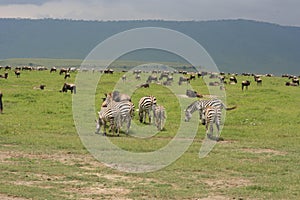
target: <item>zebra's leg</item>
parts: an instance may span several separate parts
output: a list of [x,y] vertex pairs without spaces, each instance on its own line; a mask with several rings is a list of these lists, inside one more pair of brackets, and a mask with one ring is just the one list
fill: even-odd
[[150,124],[151,124],[151,120],[152,116],[151,117],[151,112],[152,111],[148,110],[149,123]]

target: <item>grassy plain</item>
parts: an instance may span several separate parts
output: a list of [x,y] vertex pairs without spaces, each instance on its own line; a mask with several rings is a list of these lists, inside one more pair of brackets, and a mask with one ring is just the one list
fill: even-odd
[[[237,109],[227,112],[225,125],[221,135],[225,141],[219,141],[207,157],[200,159],[198,155],[201,143],[205,136],[205,127],[200,126],[191,146],[180,158],[170,165],[158,171],[147,173],[125,173],[107,167],[92,157],[82,144],[75,127],[72,115],[72,97],[70,93],[60,93],[59,91],[65,81],[57,72],[51,74],[47,71],[39,71],[27,72],[23,71],[20,78],[16,78],[13,72],[9,72],[9,79],[0,79],[0,89],[3,94],[4,112],[0,117],[0,199],[7,199],[222,199],[298,199],[300,195],[299,191],[300,183],[300,156],[299,148],[300,136],[299,87],[284,87],[285,79],[280,77],[263,77],[263,86],[258,86],[252,81],[253,77],[237,77],[239,84],[242,80],[249,79],[253,82],[247,91],[242,91],[240,84],[226,86],[227,106],[237,105]],[[151,138],[143,139],[122,134],[118,137],[111,137],[110,140],[124,149],[134,151],[151,151],[163,146],[169,142],[177,131],[180,121],[180,110],[172,92],[160,85],[151,84],[150,88],[136,90],[132,97],[135,106],[141,95],[155,94],[159,102],[167,108],[168,115],[165,130]],[[103,75],[99,83],[95,101],[98,110],[103,94],[112,90],[115,82],[119,80],[123,73],[116,73],[112,75]],[[193,88],[203,94],[207,94],[207,89],[201,78],[191,82]],[[46,84],[45,90],[33,89],[41,84]],[[76,74],[72,74],[68,82],[74,82]],[[189,99],[190,103],[196,99]],[[137,117],[133,120],[138,123]],[[198,114],[193,114],[196,119]]]

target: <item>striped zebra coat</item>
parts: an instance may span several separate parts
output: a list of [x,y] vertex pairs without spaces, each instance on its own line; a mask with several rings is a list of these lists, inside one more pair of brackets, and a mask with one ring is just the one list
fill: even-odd
[[150,96],[146,96],[141,98],[139,101],[138,107],[139,111],[139,121],[142,123],[146,123],[146,115],[148,115],[149,119],[149,124],[151,124],[151,113],[156,105],[156,97],[155,97],[151,95]]
[[[105,126],[107,122],[110,122],[110,126],[113,131],[117,130],[119,134],[119,132],[124,122],[125,124],[126,122],[126,134],[128,134],[131,125],[131,121],[134,115],[134,105],[132,102],[128,101],[114,102],[116,101],[111,101],[105,106],[107,107],[102,107],[99,113],[99,117],[96,130],[96,133],[98,133],[101,127],[101,125]],[[104,129],[104,133],[106,134],[105,128]]]
[[185,121],[187,122],[191,119],[192,115],[195,111],[199,111],[199,115],[200,121],[202,118],[202,113],[203,109],[204,109],[209,106],[212,106],[220,108],[222,111],[222,109],[231,110],[236,108],[236,106],[230,107],[231,108],[226,107],[226,106],[220,99],[214,98],[213,99],[203,100],[199,100],[195,101],[189,105],[185,111]]
[[154,111],[154,116],[155,124],[158,130],[161,131],[163,129],[166,117],[165,110],[165,108],[163,106],[159,105],[157,106],[155,106]]
[[205,125],[206,125],[206,133],[208,137],[212,138],[212,137],[214,130],[214,124],[216,127],[216,131],[217,129],[216,136],[217,140],[219,136],[220,127],[221,123],[221,116],[222,112],[220,107],[208,106],[206,108],[202,110],[201,115],[202,113],[202,124]]

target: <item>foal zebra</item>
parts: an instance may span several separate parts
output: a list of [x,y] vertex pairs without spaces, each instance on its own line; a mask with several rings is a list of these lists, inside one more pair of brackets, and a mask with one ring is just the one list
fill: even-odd
[[[213,134],[213,132],[214,128],[213,127],[215,123],[215,125],[217,130],[216,134],[216,138],[218,141],[220,128],[221,120],[221,113],[222,115],[221,108],[219,107],[212,106],[208,106],[204,109],[203,109],[201,114],[202,116],[202,124],[205,125],[206,125],[206,133],[209,138],[212,138]],[[209,129],[208,127],[209,125]]]
[[146,123],[146,116],[148,113],[149,120],[149,124],[151,124],[151,112],[156,105],[156,97],[155,97],[151,95],[150,96],[146,96],[141,98],[139,101],[138,107],[139,109],[139,120],[142,124],[142,122]]
[[165,120],[166,118],[165,112],[165,108],[163,106],[159,105],[155,107],[154,110],[154,116],[155,124],[158,130],[161,131],[163,129]]
[[203,109],[204,109],[209,106],[217,107],[221,109],[232,110],[236,108],[236,106],[228,108],[225,105],[220,99],[215,98],[213,99],[203,100],[199,100],[195,101],[191,104],[189,105],[185,111],[185,121],[187,122],[191,119],[192,115],[195,111],[199,111],[199,116],[201,120],[202,118],[202,113]]
[[120,112],[112,108],[107,107],[103,107],[98,113],[98,119],[96,125],[96,132],[94,133],[98,134],[102,126],[103,126],[103,134],[106,135],[106,123],[109,122],[111,127],[111,129],[113,132],[114,133],[117,128],[117,134],[119,137],[119,132],[121,125],[121,116]]

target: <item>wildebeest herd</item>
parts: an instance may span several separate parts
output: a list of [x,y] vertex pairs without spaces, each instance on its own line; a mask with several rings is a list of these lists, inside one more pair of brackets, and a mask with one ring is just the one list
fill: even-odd
[[[113,92],[106,94],[100,110],[98,113],[96,132],[98,134],[103,126],[103,134],[106,135],[106,126],[108,123],[112,132],[118,134],[125,123],[126,128],[124,132],[128,135],[131,124],[131,122],[135,114],[135,107],[129,95],[121,93],[117,91],[113,91]],[[166,86],[172,85],[174,82],[174,73],[179,74],[178,79],[178,85],[189,84],[198,77],[199,78],[207,76],[211,79],[208,86],[216,86],[220,87],[220,90],[224,90],[226,84],[238,84],[237,74],[232,74],[218,73],[202,72],[172,71],[174,72],[166,71],[153,70],[144,83],[138,85],[137,88],[149,88],[151,84],[160,84]],[[230,110],[237,107],[227,108],[221,100],[217,98],[213,98],[204,100],[199,99],[187,107],[185,111],[185,121],[189,121],[193,112],[198,111],[200,119],[203,125],[206,125],[207,136],[213,134],[213,125],[215,125],[218,133],[220,128],[222,109]],[[149,94],[149,95],[143,97],[139,100],[137,109],[139,121],[146,124],[154,124],[159,131],[163,131],[166,118],[166,108],[162,105],[158,105],[156,97]],[[1,67],[0,68],[4,72],[0,74],[0,79],[8,79],[8,71],[13,70],[16,77],[21,79],[21,74],[23,70],[30,71],[36,70],[38,71],[49,70],[45,67],[29,67],[31,66],[17,67],[13,68],[9,66]],[[71,73],[79,70],[75,68],[64,68],[52,67],[49,73],[58,73],[60,75],[64,75],[64,80],[71,78]],[[270,74],[262,75],[243,73],[241,77],[247,77],[253,76],[253,80],[257,83],[257,86],[262,86],[262,77],[270,77],[274,75]],[[288,79],[285,84],[287,86],[299,86],[299,77],[291,75],[283,75],[281,76]],[[76,84],[64,82],[60,92],[66,92],[70,90],[71,94],[76,94]],[[197,98],[203,98],[203,95],[195,91],[187,89],[186,92],[186,97]],[[248,77],[248,79],[240,81],[242,90],[246,89],[247,90],[251,82]],[[135,80],[141,80],[141,74],[145,73],[140,70],[134,70],[133,72]],[[3,95],[0,91],[0,113],[3,113],[3,106],[2,97]],[[99,72],[107,74],[113,74],[115,70],[109,69]],[[43,90],[46,86],[44,83],[39,86],[34,88]],[[127,80],[126,73],[121,77],[124,84]],[[90,71],[86,69],[81,71]]]

